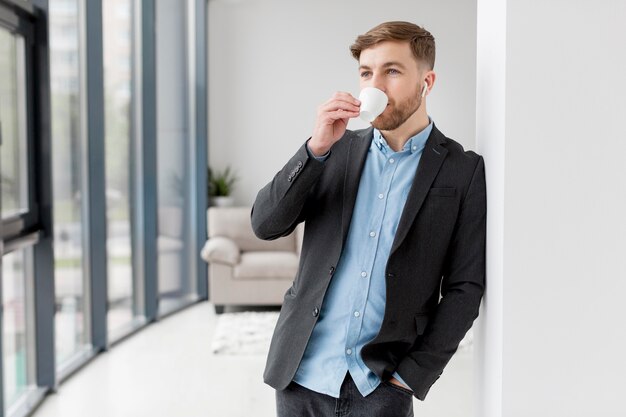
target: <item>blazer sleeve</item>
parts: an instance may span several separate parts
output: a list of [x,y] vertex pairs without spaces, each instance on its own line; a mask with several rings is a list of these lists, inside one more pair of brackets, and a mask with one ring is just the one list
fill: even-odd
[[456,351],[461,341],[478,315],[479,308],[485,285],[486,243],[486,189],[484,160],[480,155],[458,217],[453,236],[445,258],[441,290],[442,297],[437,308],[431,316],[424,333],[409,352],[398,364],[397,371],[414,391],[417,398],[423,400],[433,383],[440,377],[444,368]]
[[258,193],[251,211],[251,221],[253,230],[256,236],[265,240],[272,240],[290,234],[300,222],[305,221],[307,200],[318,181],[323,171],[325,162],[312,157],[307,151],[306,141],[287,163],[274,177],[271,182],[261,189]]

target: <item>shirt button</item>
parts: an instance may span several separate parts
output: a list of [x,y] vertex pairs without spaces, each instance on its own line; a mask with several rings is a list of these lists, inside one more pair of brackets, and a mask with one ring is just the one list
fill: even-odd
[[319,309],[316,307],[314,308],[312,313],[314,317],[317,317],[319,314]]
[[417,149],[417,146],[413,146],[412,149],[414,151],[418,150]]
[[360,312],[359,311],[355,311],[354,314],[355,317],[359,317],[360,316]]
[[375,237],[376,235],[377,234],[373,231],[372,230],[369,234],[370,237]]
[[367,275],[367,272],[363,271],[362,273],[361,271],[361,276],[364,277],[368,276]]
[[380,199],[383,199],[384,195],[382,193],[378,195],[379,200]]
[[351,349],[347,349],[346,352],[348,355],[351,355],[352,351]]
[[395,161],[392,157],[391,159],[390,157],[389,162],[393,164]]

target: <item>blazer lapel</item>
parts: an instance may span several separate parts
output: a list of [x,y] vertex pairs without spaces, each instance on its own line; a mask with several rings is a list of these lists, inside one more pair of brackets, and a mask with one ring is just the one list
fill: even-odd
[[373,126],[366,129],[351,136],[349,149],[347,155],[346,166],[344,176],[342,213],[342,248],[345,243],[347,236],[354,208],[362,171],[364,166],[373,135]]
[[448,150],[441,145],[445,142],[445,137],[434,125],[426,143],[418,165],[416,173],[402,213],[391,250],[390,255],[398,248],[406,236],[416,216],[419,211],[434,180],[447,154]]

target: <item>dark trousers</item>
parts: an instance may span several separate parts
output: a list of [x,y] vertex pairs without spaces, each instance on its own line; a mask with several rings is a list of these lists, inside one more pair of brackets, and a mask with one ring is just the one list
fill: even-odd
[[348,371],[340,389],[340,397],[336,398],[310,390],[292,381],[285,390],[276,390],[277,417],[413,417],[413,397],[411,391],[384,381],[371,393],[365,397],[361,395],[351,377]]

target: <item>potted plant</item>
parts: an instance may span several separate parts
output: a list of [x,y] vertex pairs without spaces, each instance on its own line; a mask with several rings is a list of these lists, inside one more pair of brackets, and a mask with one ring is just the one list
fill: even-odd
[[230,165],[222,171],[213,172],[209,166],[208,171],[208,196],[210,204],[211,205],[222,207],[227,206],[231,206],[234,204],[234,200],[231,195],[233,190],[234,185],[238,179],[231,170]]

